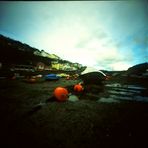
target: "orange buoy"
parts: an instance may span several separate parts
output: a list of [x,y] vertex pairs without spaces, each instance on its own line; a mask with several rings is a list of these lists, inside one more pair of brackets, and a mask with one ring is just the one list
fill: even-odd
[[58,101],[66,101],[68,98],[68,90],[65,88],[61,87],[57,87],[54,91],[54,95]]
[[80,84],[76,84],[74,87],[74,91],[80,92],[83,91],[83,86]]

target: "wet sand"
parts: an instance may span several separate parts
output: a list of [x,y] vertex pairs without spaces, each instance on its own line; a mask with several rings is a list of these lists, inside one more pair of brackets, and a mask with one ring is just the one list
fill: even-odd
[[101,91],[98,95],[98,99],[94,97],[95,91],[86,95],[84,94],[78,94],[80,100],[74,102],[68,101],[64,102],[50,101],[47,102],[53,94],[53,90],[58,86],[62,86],[67,87],[71,92],[74,84],[78,83],[78,80],[68,80],[62,79],[58,81],[45,82],[33,83],[35,84],[26,83],[21,80],[0,80],[1,83],[0,88],[0,97],[1,101],[0,108],[1,109],[0,114],[1,123],[0,126],[1,143],[1,147],[17,147],[22,148],[31,147],[74,148],[79,147],[83,148],[98,147],[124,147],[136,148],[134,147],[147,148],[148,146],[147,136],[148,130],[148,103],[144,102],[129,101],[111,102],[109,103],[97,101],[102,96]]

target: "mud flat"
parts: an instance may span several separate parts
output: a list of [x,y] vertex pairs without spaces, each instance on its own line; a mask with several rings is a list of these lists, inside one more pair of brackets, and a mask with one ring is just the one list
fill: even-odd
[[[128,147],[133,148],[137,147],[144,148],[148,147],[147,135],[148,131],[148,105],[147,101],[133,99],[137,96],[144,97],[147,99],[147,95],[146,90],[148,89],[144,87],[145,93],[143,93],[143,87],[128,85],[121,85],[120,83],[112,82],[107,83],[100,87],[92,86],[85,87],[85,91],[80,94],[75,94],[73,91],[73,85],[77,84],[79,80],[69,80],[61,79],[57,81],[41,81],[37,83],[30,84],[20,80],[4,80],[0,80],[0,97],[1,101],[0,106],[0,117],[1,121],[0,128],[0,134],[1,138],[0,147],[16,147],[23,148],[29,147],[73,148],[79,147],[84,148],[97,147]],[[55,101],[49,101],[53,94],[53,90],[58,86],[67,87],[72,94],[76,95],[79,99],[76,101],[67,101],[62,103]],[[108,101],[99,101],[103,98]],[[134,98],[132,99],[125,99],[127,98]]]

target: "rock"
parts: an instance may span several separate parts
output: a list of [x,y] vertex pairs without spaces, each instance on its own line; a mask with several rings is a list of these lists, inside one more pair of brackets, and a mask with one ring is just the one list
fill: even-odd
[[75,95],[70,95],[68,99],[70,101],[74,102],[79,100],[79,98]]

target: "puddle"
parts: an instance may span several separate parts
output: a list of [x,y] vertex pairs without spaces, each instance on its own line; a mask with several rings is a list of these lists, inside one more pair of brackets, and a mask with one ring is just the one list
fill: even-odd
[[146,89],[146,88],[140,86],[130,85],[122,85],[118,83],[113,83],[115,84],[108,84],[104,85],[107,87],[118,88],[123,88],[134,89],[135,91],[135,89],[139,90]]
[[146,88],[140,86],[132,85],[122,85],[118,83],[113,83],[115,84],[108,84],[106,85],[109,95],[107,99],[103,98],[102,97],[100,101],[106,102],[107,100],[108,104],[110,102],[114,102],[114,101],[116,102],[118,100],[122,100],[137,101],[148,102],[148,96],[142,96],[140,95],[143,90],[146,90]]
[[126,88],[109,88],[109,92],[110,90],[117,91],[122,91],[126,92],[139,93],[142,91],[140,90],[133,90]]
[[134,92],[129,92],[119,91],[113,90],[109,90],[108,92],[113,94],[122,95],[131,95],[129,96],[134,95]]
[[148,97],[139,96],[135,96],[134,99],[135,100],[137,101],[148,102]]
[[111,99],[124,100],[130,100],[128,101],[134,100],[132,97],[124,96],[111,95],[109,97],[113,98]]
[[119,83],[115,83],[111,84],[106,84],[107,87],[119,87],[123,86]]
[[103,98],[102,96],[102,98],[97,101],[97,102],[110,103],[120,103],[120,101],[112,98]]
[[[142,91],[145,91],[146,89],[146,88],[134,85],[123,85],[119,83],[115,83],[113,84],[106,84],[104,88],[106,90],[103,92],[99,92],[98,90],[96,94],[96,92],[86,93],[84,97],[83,95],[84,98],[89,98],[91,100],[97,101],[97,102],[114,103],[120,103],[120,102],[125,100],[126,101],[135,101],[148,102],[148,96],[142,96]],[[79,97],[77,95],[71,94],[70,93],[68,101],[75,102],[75,101],[79,101]],[[101,93],[103,94],[100,95],[100,93]],[[90,91],[92,91],[91,89]],[[101,96],[101,99],[100,97]]]
[[130,97],[122,96],[110,95],[110,97],[114,98],[112,99],[123,100],[135,101],[148,102],[148,97],[136,96]]
[[138,86],[132,85],[128,85],[127,88],[134,89],[136,89],[141,90],[146,89],[146,88]]

